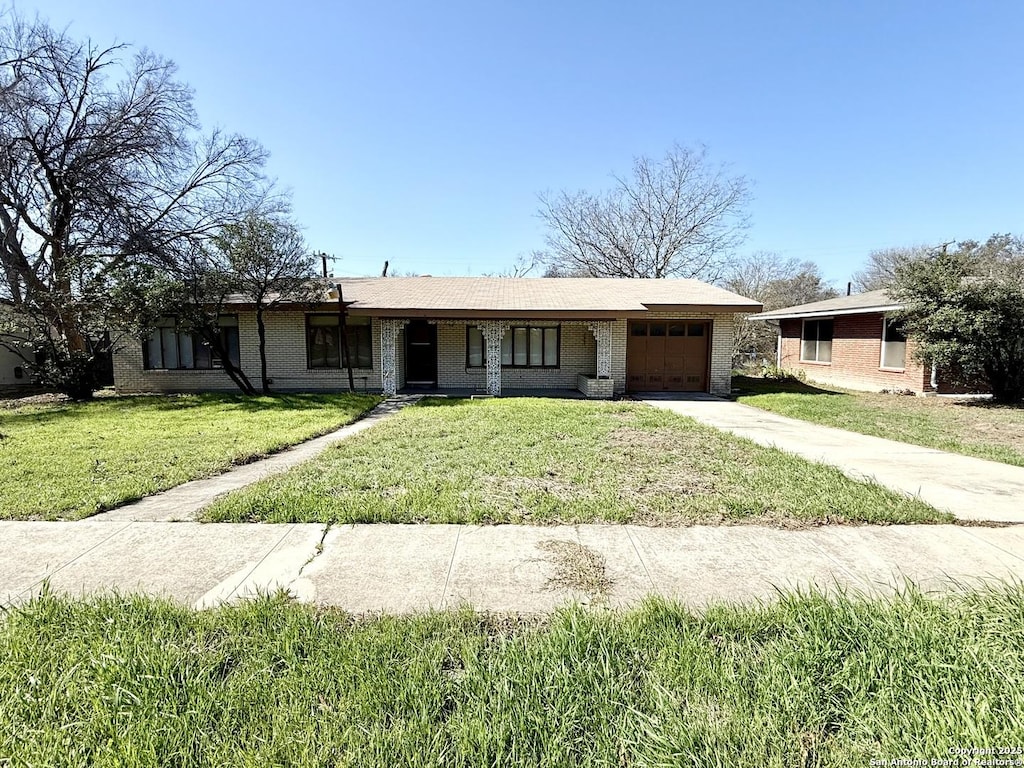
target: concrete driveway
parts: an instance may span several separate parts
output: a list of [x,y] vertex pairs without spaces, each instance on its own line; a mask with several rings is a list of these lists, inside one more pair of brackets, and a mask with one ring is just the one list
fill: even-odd
[[696,397],[679,397],[648,394],[634,397],[649,405],[669,410],[766,446],[772,446],[810,460],[835,466],[853,479],[871,480],[897,491],[920,498],[938,509],[947,510],[962,520],[1024,523],[1024,468],[826,427],[778,415],[759,409],[707,395]]
[[[45,578],[53,591],[78,595],[115,591],[158,594],[200,609],[286,588],[300,600],[357,612],[411,612],[467,605],[482,611],[544,613],[573,600],[625,608],[655,594],[697,607],[717,602],[771,599],[779,588],[817,586],[829,590],[844,588],[879,594],[891,593],[909,579],[928,590],[954,589],[991,580],[1024,580],[1024,528],[937,526],[833,526],[794,531],[748,525],[675,528],[605,525],[558,526],[350,525],[329,528],[315,524],[268,525],[82,521],[78,522],[0,522],[0,603],[22,603],[39,592]],[[587,580],[597,568],[602,578]]]

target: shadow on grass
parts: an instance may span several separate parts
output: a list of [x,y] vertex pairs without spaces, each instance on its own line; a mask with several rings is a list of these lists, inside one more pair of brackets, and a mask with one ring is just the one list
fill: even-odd
[[752,395],[790,393],[794,394],[840,396],[847,393],[826,389],[803,382],[792,380],[781,380],[742,376],[734,376],[732,380],[733,396],[734,400],[737,396]]
[[1024,412],[1024,402],[1014,403],[998,402],[988,398],[971,397],[971,398],[954,399],[954,403],[959,406],[974,408],[994,410],[1001,410],[1013,412]]
[[130,419],[138,412],[160,412],[190,410],[214,406],[222,410],[234,410],[246,412],[291,412],[310,411],[337,404],[340,398],[351,397],[355,399],[370,398],[369,394],[343,392],[332,394],[277,394],[252,396],[230,393],[213,393],[123,396],[106,398],[83,402],[67,402],[37,406],[27,406],[14,412],[0,413],[0,424],[11,426],[22,424],[42,424],[115,413]]

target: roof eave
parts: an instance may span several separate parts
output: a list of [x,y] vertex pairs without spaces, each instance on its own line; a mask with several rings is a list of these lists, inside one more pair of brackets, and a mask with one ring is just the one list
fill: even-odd
[[765,313],[748,316],[748,320],[777,320],[828,317],[844,315],[869,314],[903,310],[903,304],[888,304],[868,307],[861,307],[850,309],[819,310],[815,311],[786,313],[785,314]]

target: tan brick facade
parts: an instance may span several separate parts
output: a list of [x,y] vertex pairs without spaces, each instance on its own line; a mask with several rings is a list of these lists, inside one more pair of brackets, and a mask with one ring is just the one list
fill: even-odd
[[[339,391],[347,389],[347,372],[342,369],[309,369],[307,360],[305,318],[303,312],[275,311],[266,313],[268,373],[276,390]],[[597,348],[594,334],[585,322],[532,321],[508,321],[510,325],[561,326],[559,368],[503,368],[501,388],[511,390],[523,388],[576,389],[578,375],[593,376],[596,372]],[[115,382],[118,392],[231,391],[236,387],[222,370],[143,370],[142,343],[130,341],[123,342],[114,353]],[[486,390],[485,369],[466,366],[466,327],[467,321],[438,320],[438,388]],[[711,320],[710,392],[727,395],[731,385],[731,351],[734,314],[650,312],[651,319]],[[239,317],[240,366],[257,386],[259,377],[258,341],[254,313],[240,312]],[[611,320],[611,364],[615,393],[623,393],[626,379],[627,320]],[[373,368],[355,370],[357,389],[381,390],[380,321],[375,317],[371,319]],[[396,342],[397,386],[405,385],[404,331],[399,332]]]
[[[348,389],[347,371],[343,369],[310,369],[307,362],[305,316],[302,312],[266,312],[268,376],[272,379],[274,389],[282,391],[339,391]],[[126,393],[151,392],[231,391],[238,389],[223,370],[144,370],[141,343],[126,339],[115,351],[114,358],[115,384],[117,391]],[[239,316],[240,366],[255,386],[259,386],[259,353],[255,314],[242,312]],[[373,369],[354,369],[356,389],[380,390],[379,335],[376,319],[371,319]]]

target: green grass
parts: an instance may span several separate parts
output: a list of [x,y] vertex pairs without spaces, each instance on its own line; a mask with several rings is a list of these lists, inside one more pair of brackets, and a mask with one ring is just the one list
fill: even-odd
[[739,402],[790,417],[879,437],[1024,467],[1024,407],[1000,405],[985,401],[930,398],[830,389],[798,382],[782,382],[750,377],[734,377],[733,386],[739,391],[735,396]]
[[0,411],[0,518],[81,518],[199,477],[208,476],[348,423],[380,401],[369,395],[286,395],[250,398],[219,394],[106,398],[86,403],[32,406]]
[[891,600],[787,594],[771,604],[750,607],[720,606],[698,613],[658,600],[626,613],[567,608],[543,620],[519,620],[464,612],[362,619],[273,599],[203,613],[143,597],[95,598],[85,602],[46,595],[7,614],[0,627],[0,765],[23,766],[493,766],[868,766],[871,759],[945,759],[955,747],[1021,747],[1024,738],[1024,587],[1015,585],[930,600],[913,589]]
[[362,434],[328,449],[315,460],[217,500],[204,514],[211,521],[262,521],[497,523],[555,524],[600,521],[660,525],[729,522],[766,522],[786,525],[844,521],[903,522],[949,521],[951,517],[927,505],[873,485],[851,481],[835,469],[754,444],[668,412],[633,403],[528,399],[426,400]]

